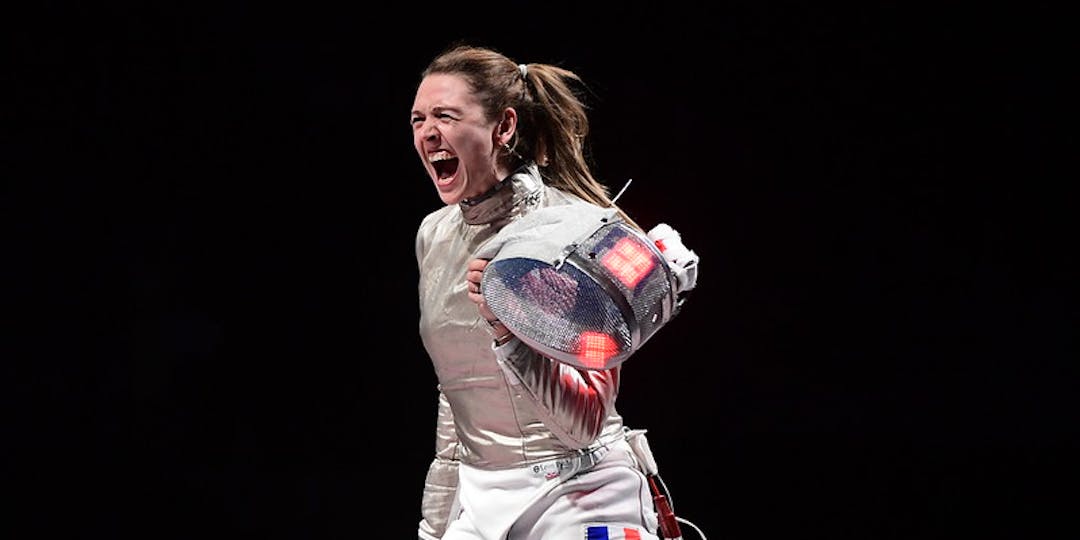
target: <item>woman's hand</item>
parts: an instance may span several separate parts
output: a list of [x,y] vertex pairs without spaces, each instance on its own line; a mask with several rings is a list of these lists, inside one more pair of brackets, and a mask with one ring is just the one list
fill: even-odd
[[468,261],[466,276],[468,298],[476,304],[480,315],[491,327],[491,331],[497,345],[501,346],[511,339],[512,333],[495,315],[485,301],[480,288],[483,271],[490,260],[478,258]]
[[468,286],[468,295],[470,300],[477,304],[478,310],[481,316],[487,321],[495,321],[497,318],[486,303],[480,289],[481,280],[483,275],[483,271],[489,261],[488,259],[473,259],[468,262],[467,267],[466,279]]

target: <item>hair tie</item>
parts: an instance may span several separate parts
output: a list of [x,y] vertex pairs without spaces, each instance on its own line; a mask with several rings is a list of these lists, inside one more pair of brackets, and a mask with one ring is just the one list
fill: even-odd
[[522,78],[525,79],[527,76],[528,68],[526,64],[518,64],[518,70]]

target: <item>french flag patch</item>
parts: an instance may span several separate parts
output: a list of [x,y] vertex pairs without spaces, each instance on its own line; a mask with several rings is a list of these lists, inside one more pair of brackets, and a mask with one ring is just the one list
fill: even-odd
[[630,527],[606,526],[591,526],[586,526],[586,531],[585,540],[641,540],[642,536],[638,528]]

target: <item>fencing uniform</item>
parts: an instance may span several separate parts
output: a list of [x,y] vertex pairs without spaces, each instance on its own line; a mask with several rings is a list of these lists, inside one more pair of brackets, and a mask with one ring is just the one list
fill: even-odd
[[535,165],[527,165],[514,173],[481,199],[445,206],[425,216],[418,229],[415,248],[419,267],[420,335],[433,364],[438,381],[435,453],[425,480],[418,533],[420,539],[464,540],[531,539],[657,538],[657,518],[646,479],[626,439],[626,430],[615,406],[621,366],[606,370],[581,370],[539,355],[516,338],[496,347],[474,303],[467,298],[466,264],[503,226],[535,209],[555,205],[590,205],[577,197],[544,184]]

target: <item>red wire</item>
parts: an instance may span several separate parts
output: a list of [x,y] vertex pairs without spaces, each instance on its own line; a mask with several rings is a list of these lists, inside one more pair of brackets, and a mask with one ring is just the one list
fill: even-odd
[[664,538],[669,539],[681,538],[681,532],[673,510],[666,496],[662,494],[653,475],[648,475],[648,479],[658,513],[659,525]]

